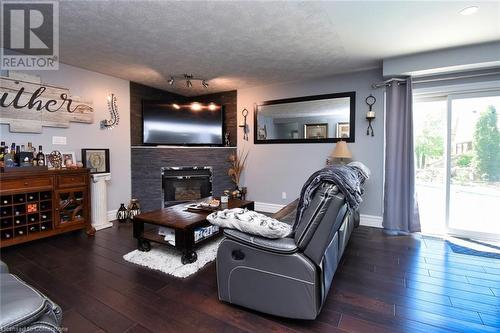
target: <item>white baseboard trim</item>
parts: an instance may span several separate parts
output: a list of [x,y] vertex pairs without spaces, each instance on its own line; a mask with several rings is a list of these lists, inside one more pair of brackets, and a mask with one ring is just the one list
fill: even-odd
[[274,204],[261,202],[255,202],[255,211],[270,213],[275,213],[284,207],[285,205],[278,204]]
[[383,219],[382,216],[378,216],[361,214],[360,217],[360,225],[366,226],[379,228],[383,228],[382,223]]
[[[362,214],[360,216],[360,225],[379,228],[382,228],[382,216],[379,216]],[[263,212],[268,213],[275,213],[284,207],[285,205],[260,202],[255,202],[255,211]]]
[[114,220],[116,220],[116,215],[118,210],[116,209],[114,210],[108,211],[107,214],[107,221],[110,222]]
[[106,223],[98,225],[93,225],[93,226],[96,230],[97,231],[104,229],[109,228],[113,226],[113,223],[111,222],[106,222]]

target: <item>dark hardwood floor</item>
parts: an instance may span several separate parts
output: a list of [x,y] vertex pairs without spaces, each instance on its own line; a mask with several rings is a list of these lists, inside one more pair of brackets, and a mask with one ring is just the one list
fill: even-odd
[[1,250],[1,257],[9,266],[11,271],[36,287],[62,306],[64,313],[63,325],[72,332],[264,332],[500,332],[500,260],[454,253],[443,240],[427,237],[386,237],[378,229],[362,227],[355,230],[335,278],[326,303],[320,316],[314,321],[289,320],[261,314],[218,301],[214,263],[209,265],[188,279],[179,279],[125,262],[121,256],[135,248],[131,225],[122,225],[97,232],[95,238],[88,238],[82,233],[67,234]]

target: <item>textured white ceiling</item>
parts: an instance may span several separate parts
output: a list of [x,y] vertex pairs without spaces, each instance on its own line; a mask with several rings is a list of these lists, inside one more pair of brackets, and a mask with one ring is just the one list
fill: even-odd
[[[183,94],[190,95],[326,76],[332,74],[379,67],[383,58],[469,44],[500,40],[500,2],[376,2],[372,1],[332,2],[221,2],[63,1],[61,5],[60,51],[62,62]],[[170,75],[182,75],[183,72],[210,79],[210,89],[204,89],[197,81],[190,90],[179,84],[170,87],[167,82]],[[477,14],[470,16],[459,15],[457,11],[471,4],[478,4],[480,8]]]

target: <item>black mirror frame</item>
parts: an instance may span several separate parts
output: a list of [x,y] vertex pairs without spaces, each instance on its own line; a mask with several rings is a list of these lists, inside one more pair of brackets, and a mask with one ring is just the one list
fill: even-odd
[[[287,144],[318,143],[334,143],[342,140],[350,143],[355,142],[355,120],[356,110],[355,112],[356,94],[355,90],[350,92],[346,92],[329,94],[315,95],[275,100],[265,101],[254,105],[254,120],[253,118],[254,127],[253,131],[254,135],[254,144]],[[338,138],[316,139],[270,139],[262,140],[258,139],[257,132],[258,131],[257,124],[258,107],[260,106],[269,105],[291,103],[326,99],[341,98],[345,97],[350,97],[350,119],[349,138]]]

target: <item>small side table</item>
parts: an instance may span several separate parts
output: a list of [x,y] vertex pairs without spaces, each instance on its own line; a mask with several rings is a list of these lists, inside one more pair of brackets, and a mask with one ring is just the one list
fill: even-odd
[[92,174],[91,177],[92,180],[91,185],[91,203],[92,225],[95,229],[95,230],[99,230],[111,227],[114,225],[107,220],[107,184],[111,179],[111,173],[100,173],[98,174]]

